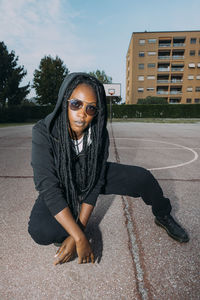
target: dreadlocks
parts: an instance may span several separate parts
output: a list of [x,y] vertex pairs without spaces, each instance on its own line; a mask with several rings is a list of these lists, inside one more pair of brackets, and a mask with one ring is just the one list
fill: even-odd
[[[61,184],[66,197],[67,203],[75,219],[78,217],[80,209],[80,201],[85,198],[94,186],[99,176],[102,163],[105,142],[104,141],[106,126],[107,114],[105,101],[100,101],[100,97],[104,97],[104,93],[103,86],[92,76],[80,75],[74,79],[66,90],[61,109],[60,109],[54,123],[55,129],[58,133],[58,142],[52,140],[54,152],[56,165],[59,178]],[[98,113],[90,125],[89,129],[87,128],[84,134],[83,141],[83,151],[77,155],[76,150],[78,146],[74,136],[74,143],[69,133],[74,134],[70,130],[70,126],[68,118],[68,100],[74,89],[80,84],[85,84],[91,87],[95,93],[97,100]],[[89,146],[88,144],[88,136],[92,140]]]

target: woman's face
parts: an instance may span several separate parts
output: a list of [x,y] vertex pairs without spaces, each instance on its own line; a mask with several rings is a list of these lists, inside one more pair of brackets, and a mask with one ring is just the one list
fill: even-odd
[[68,117],[71,129],[75,134],[76,138],[79,139],[82,137],[84,131],[92,121],[94,117],[95,116],[91,116],[86,113],[86,108],[88,104],[91,104],[95,106],[97,105],[97,101],[95,93],[92,88],[88,85],[84,84],[79,84],[74,90],[69,99],[76,99],[84,101],[83,103],[83,107],[77,110],[71,110],[68,102]]

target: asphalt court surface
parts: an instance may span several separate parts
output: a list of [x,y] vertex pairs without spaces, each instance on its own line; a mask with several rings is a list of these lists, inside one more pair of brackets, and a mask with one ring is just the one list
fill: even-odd
[[142,166],[152,171],[162,187],[166,197],[170,198],[173,208],[172,213],[188,232],[190,236],[190,242],[186,244],[180,244],[173,240],[159,227],[154,224],[154,220],[150,207],[145,205],[141,199],[117,196],[100,196],[96,207],[89,224],[87,234],[91,241],[96,259],[95,264],[77,265],[77,259],[69,263],[57,267],[53,267],[53,259],[56,249],[53,245],[47,246],[39,246],[32,241],[27,232],[27,223],[31,208],[37,196],[32,179],[32,170],[30,166],[31,136],[32,125],[0,128],[0,188],[1,210],[1,286],[0,299],[131,299],[196,299],[200,299],[199,277],[200,265],[200,237],[199,233],[200,217],[200,177],[199,173],[200,165],[200,123],[192,124],[125,123],[117,122],[108,125],[110,136],[110,153],[109,160],[126,164]]

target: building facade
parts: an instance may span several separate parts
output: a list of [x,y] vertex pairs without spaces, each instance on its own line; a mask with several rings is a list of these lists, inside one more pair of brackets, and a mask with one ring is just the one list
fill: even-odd
[[172,32],[137,32],[132,34],[126,58],[126,104],[136,104],[139,99],[143,99],[148,96],[157,97],[163,97],[167,99],[168,103],[180,103],[184,104],[189,103],[200,103],[200,31],[176,31]]

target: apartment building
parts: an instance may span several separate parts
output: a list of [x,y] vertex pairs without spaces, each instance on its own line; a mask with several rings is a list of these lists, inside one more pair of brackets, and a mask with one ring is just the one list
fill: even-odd
[[189,103],[200,103],[200,31],[173,31],[171,32],[136,32],[132,34],[126,58],[126,104],[136,104],[138,99],[145,98],[148,96],[153,96],[166,98],[169,103],[180,103],[184,104]]

